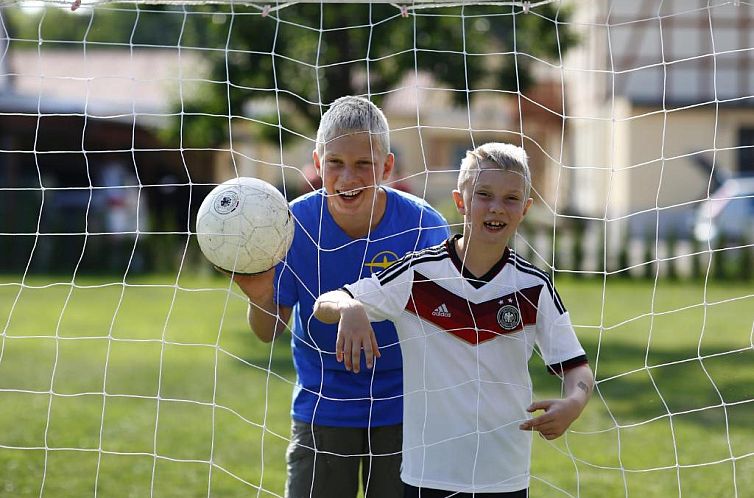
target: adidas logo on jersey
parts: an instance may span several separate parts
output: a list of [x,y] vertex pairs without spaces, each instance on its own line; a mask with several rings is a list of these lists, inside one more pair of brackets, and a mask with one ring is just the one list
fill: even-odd
[[446,304],[443,303],[435,309],[432,313],[433,316],[443,317],[446,318],[450,318],[451,314],[448,309],[446,305]]

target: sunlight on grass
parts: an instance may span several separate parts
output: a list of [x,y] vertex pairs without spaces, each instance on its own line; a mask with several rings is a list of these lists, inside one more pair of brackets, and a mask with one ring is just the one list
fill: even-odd
[[[0,367],[0,496],[79,496],[133,496],[232,497],[246,495],[282,496],[285,482],[285,454],[290,426],[290,400],[295,378],[287,337],[269,345],[259,342],[247,328],[245,302],[224,277],[183,276],[179,279],[163,275],[115,282],[98,279],[76,279],[76,285],[55,285],[42,277],[0,287],[0,323],[3,327]],[[558,287],[596,372],[598,387],[590,405],[564,438],[551,442],[534,437],[532,497],[678,496],[732,496],[754,487],[754,351],[751,347],[752,298],[746,285],[707,286],[694,284],[559,279]],[[559,379],[546,374],[537,355],[530,365],[537,399],[560,395]]]

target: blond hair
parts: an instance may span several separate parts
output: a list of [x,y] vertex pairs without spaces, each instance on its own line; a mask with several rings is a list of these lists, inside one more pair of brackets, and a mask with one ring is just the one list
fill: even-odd
[[490,142],[482,145],[473,150],[469,150],[461,162],[458,178],[458,190],[461,191],[480,172],[482,163],[490,163],[504,171],[510,171],[521,174],[524,180],[524,199],[529,198],[531,189],[531,176],[529,168],[527,155],[523,148],[507,143]]
[[321,118],[316,139],[316,152],[321,158],[324,154],[325,143],[344,135],[362,132],[369,132],[378,150],[386,155],[390,153],[389,125],[383,112],[374,104],[365,98],[354,96],[345,96],[335,100]]

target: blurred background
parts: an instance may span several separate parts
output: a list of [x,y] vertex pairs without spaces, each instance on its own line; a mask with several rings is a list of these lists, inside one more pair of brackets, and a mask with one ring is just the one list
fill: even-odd
[[[278,186],[290,198],[318,186],[310,161],[317,121],[329,102],[344,94],[368,94],[388,115],[398,167],[389,184],[424,197],[458,223],[449,195],[460,159],[468,149],[492,139],[522,144],[531,156],[536,202],[518,249],[551,269],[580,272],[625,272],[637,276],[657,273],[651,260],[671,258],[680,275],[692,276],[709,261],[692,262],[701,249],[751,245],[752,185],[737,179],[754,174],[754,39],[754,14],[751,5],[731,2],[708,8],[704,1],[639,2],[550,2],[525,15],[515,8],[473,6],[462,9],[416,9],[410,18],[391,5],[323,5],[295,5],[265,15],[251,7],[111,4],[75,10],[29,2],[2,8],[0,127],[4,153],[0,154],[1,270],[9,272],[146,272],[181,263],[202,264],[189,237],[198,205],[211,186],[236,175],[260,177]],[[748,276],[750,249],[715,253],[744,262],[718,264],[740,267]]]

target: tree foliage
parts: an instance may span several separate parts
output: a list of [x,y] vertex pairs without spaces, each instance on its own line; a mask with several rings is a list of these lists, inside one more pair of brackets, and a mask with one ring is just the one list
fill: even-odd
[[47,13],[45,21],[21,23],[16,15],[10,25],[35,39],[38,32],[47,39],[87,40],[93,48],[110,44],[181,46],[187,50],[200,49],[209,62],[210,74],[193,88],[192,97],[176,104],[179,112],[172,129],[173,137],[187,147],[201,147],[221,144],[229,138],[230,123],[247,119],[259,135],[278,142],[296,135],[310,136],[327,104],[345,94],[367,94],[379,105],[409,71],[431,73],[437,87],[453,94],[453,102],[465,105],[471,92],[487,89],[513,92],[525,90],[532,82],[532,67],[546,60],[556,64],[575,39],[567,24],[569,14],[556,4],[543,5],[527,13],[509,6],[441,7],[415,10],[405,17],[397,7],[387,4],[321,4],[303,3],[264,14],[256,8],[233,5],[216,5],[185,8],[141,6],[99,9],[66,22],[55,22],[59,12]]

